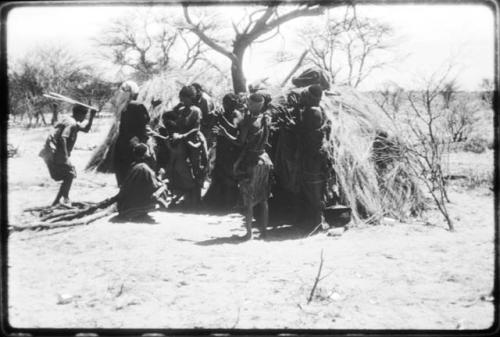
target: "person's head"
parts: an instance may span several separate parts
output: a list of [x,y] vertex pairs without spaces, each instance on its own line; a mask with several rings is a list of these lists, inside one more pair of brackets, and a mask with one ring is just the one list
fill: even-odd
[[121,86],[120,87],[121,90],[127,93],[129,93],[129,99],[132,100],[136,100],[138,96],[139,92],[139,86],[133,81],[130,80],[123,82]]
[[259,114],[261,112],[265,102],[265,98],[262,94],[254,93],[249,96],[247,101],[247,105],[250,112],[253,115]]
[[201,98],[203,90],[202,86],[199,83],[195,82],[190,85],[195,89],[196,92],[195,99],[197,99]]
[[138,143],[133,149],[133,156],[135,161],[143,161],[147,158],[148,154],[148,149],[147,145],[143,143]]
[[229,93],[224,96],[222,101],[224,110],[227,112],[231,112],[238,108],[238,96],[232,93]]
[[191,106],[193,103],[196,97],[196,91],[194,87],[192,86],[183,86],[180,91],[179,94],[179,98],[182,103],[186,106]]
[[314,106],[319,106],[322,97],[322,93],[323,91],[320,85],[312,85],[307,88],[308,89],[303,91],[301,99],[302,100],[302,104],[307,107]]
[[73,104],[72,111],[73,117],[76,121],[80,122],[84,120],[86,116],[87,112],[87,108],[81,105],[77,104],[75,104],[74,106]]
[[268,109],[270,102],[271,104],[272,99],[271,95],[268,93],[264,93],[262,94],[264,98],[264,102],[263,106],[262,111],[264,111]]
[[315,84],[319,85],[323,90],[330,90],[330,79],[328,74],[316,67],[312,67],[305,70],[297,77],[293,77],[291,82],[295,86],[300,88]]

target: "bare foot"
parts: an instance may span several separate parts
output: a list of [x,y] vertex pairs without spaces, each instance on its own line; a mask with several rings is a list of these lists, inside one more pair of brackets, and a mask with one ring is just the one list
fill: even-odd
[[259,238],[263,240],[265,240],[267,237],[267,232],[266,230],[262,230],[261,229]]
[[59,205],[60,205],[66,208],[71,208],[72,206],[71,200],[68,198],[63,198],[60,202],[59,200]]
[[247,231],[247,233],[241,238],[246,241],[248,240],[252,240],[253,238],[252,232],[251,231]]

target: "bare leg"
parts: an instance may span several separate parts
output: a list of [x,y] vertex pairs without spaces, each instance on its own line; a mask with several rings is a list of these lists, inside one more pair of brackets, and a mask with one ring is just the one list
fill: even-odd
[[192,206],[194,210],[198,210],[200,208],[201,204],[201,187],[197,184],[196,183],[196,187],[193,188],[192,197]]
[[245,236],[244,237],[245,239],[250,240],[252,239],[252,230],[253,212],[253,208],[251,204],[246,206],[245,224],[246,230],[247,231]]
[[61,198],[61,197],[67,200],[69,199],[69,192],[72,184],[73,178],[74,177],[71,177],[66,179],[61,183],[57,196],[52,204],[53,206],[59,203]]
[[63,191],[63,187],[64,183],[65,182],[61,183],[60,187],[55,199],[54,200],[52,204],[52,206],[54,206],[58,204],[62,196]]
[[269,221],[268,208],[268,201],[266,200],[257,205],[258,209],[259,217],[259,226],[261,233],[262,238],[266,238],[266,232],[268,225]]
[[201,165],[200,150],[191,148],[188,154],[189,160],[191,164],[193,177],[195,181],[196,186],[193,190],[192,195],[192,201],[193,207],[198,208],[201,204],[201,190],[204,182],[203,171]]
[[62,193],[62,197],[68,199],[69,199],[69,193],[72,185],[73,177],[71,177],[69,178],[64,180],[61,186]]

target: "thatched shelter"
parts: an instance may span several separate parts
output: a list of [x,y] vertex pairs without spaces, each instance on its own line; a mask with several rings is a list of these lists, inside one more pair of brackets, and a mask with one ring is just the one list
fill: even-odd
[[[332,85],[330,89],[324,92],[321,104],[332,125],[330,142],[326,145],[334,170],[341,203],[351,207],[354,219],[376,222],[385,216],[403,219],[420,212],[424,205],[424,199],[416,179],[408,174],[411,170],[406,166],[412,164],[403,158],[404,144],[392,121],[379,106],[366,95],[351,87]],[[291,138],[282,132],[274,142],[274,158],[278,183],[289,193],[295,193],[298,189],[297,163],[293,163],[294,159],[289,155],[280,155],[285,151],[289,151],[281,138]],[[274,103],[286,104],[286,95],[297,88],[270,89]]]
[[[179,71],[177,72],[170,72],[161,74],[141,84],[137,100],[145,105],[150,114],[152,127],[155,127],[158,123],[161,112],[172,107],[178,102],[178,92],[183,85],[190,83],[189,80],[194,77],[185,72]],[[86,170],[96,170],[99,172],[109,173],[114,172],[112,164],[113,149],[118,135],[120,116],[121,112],[125,107],[129,98],[128,94],[118,89],[110,102],[113,107],[114,120],[106,137],[101,144],[95,151],[87,165]],[[151,102],[152,98],[156,100],[160,99],[162,103],[153,109]]]
[[[353,219],[372,220],[376,223],[383,215],[403,219],[422,210],[424,204],[422,193],[414,177],[409,175],[408,160],[402,160],[403,141],[382,109],[366,95],[350,87],[344,86],[333,86],[324,94],[321,104],[332,123],[331,140],[326,146],[329,151],[336,177],[341,203],[352,208]],[[138,100],[144,103],[150,112],[153,127],[157,124],[160,113],[176,104],[178,100],[177,95],[182,85],[189,83],[193,80],[185,74],[177,73],[170,73],[157,76],[141,85]],[[274,139],[270,153],[274,160],[276,180],[278,184],[275,188],[290,193],[297,192],[299,184],[297,170],[298,165],[293,156],[283,152],[290,151],[286,131],[275,130]],[[118,92],[114,98],[115,120],[106,139],[96,151],[88,165],[88,169],[96,169],[102,172],[112,172],[111,161],[113,146],[117,134],[120,112],[127,99],[123,92]],[[285,104],[287,92],[296,88],[268,88],[275,104]],[[162,99],[162,105],[151,111],[151,99]],[[216,82],[202,81],[210,92],[212,86],[220,91]],[[218,104],[222,96],[216,94],[214,98]]]

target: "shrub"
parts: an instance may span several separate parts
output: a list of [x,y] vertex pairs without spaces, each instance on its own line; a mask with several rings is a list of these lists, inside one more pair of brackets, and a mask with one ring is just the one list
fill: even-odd
[[487,143],[487,147],[489,150],[493,150],[495,146],[494,140],[489,140]]
[[478,153],[482,153],[486,150],[488,146],[488,142],[484,139],[480,138],[470,138],[465,142],[464,147],[464,151],[469,152]]

